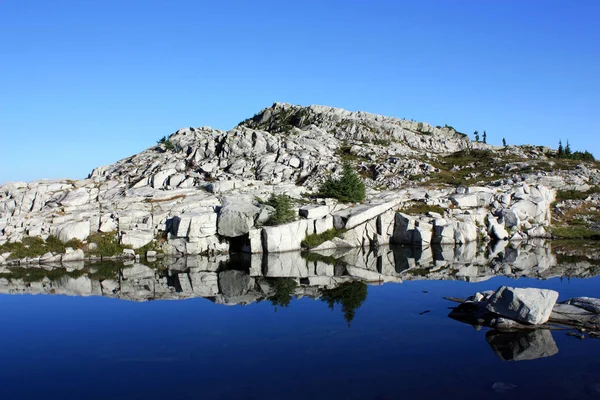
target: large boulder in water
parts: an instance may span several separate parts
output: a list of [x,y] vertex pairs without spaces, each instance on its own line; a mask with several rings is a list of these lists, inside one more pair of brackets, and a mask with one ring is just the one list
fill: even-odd
[[489,311],[504,317],[534,325],[543,324],[547,322],[550,316],[558,298],[558,292],[551,290],[532,288],[515,288],[503,286],[498,289],[487,301],[486,308]]

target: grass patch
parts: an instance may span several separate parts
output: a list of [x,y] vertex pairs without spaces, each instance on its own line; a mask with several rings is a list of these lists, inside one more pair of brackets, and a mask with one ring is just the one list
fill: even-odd
[[301,242],[301,246],[306,249],[310,249],[316,247],[325,242],[333,239],[337,237],[347,231],[344,229],[339,230],[335,228],[332,228],[320,234],[310,234]]
[[35,258],[50,252],[57,254],[60,253],[64,253],[66,248],[69,247],[77,249],[83,248],[82,242],[77,239],[73,239],[66,243],[64,243],[54,236],[49,236],[45,241],[39,237],[24,237],[21,242],[10,243],[6,243],[0,246],[0,253],[10,252],[11,253],[8,259],[12,259]]
[[568,200],[584,200],[590,195],[596,193],[600,193],[600,187],[596,186],[590,188],[590,189],[586,191],[566,190],[561,190],[557,191],[556,198],[557,202]]
[[571,226],[555,226],[550,228],[550,232],[557,238],[564,239],[586,239],[593,240],[600,239],[600,232],[589,229],[583,226],[577,225]]
[[443,207],[435,205],[428,205],[424,203],[413,203],[401,209],[398,209],[398,212],[411,215],[418,215],[425,214],[431,212],[437,213],[443,215],[447,211]]

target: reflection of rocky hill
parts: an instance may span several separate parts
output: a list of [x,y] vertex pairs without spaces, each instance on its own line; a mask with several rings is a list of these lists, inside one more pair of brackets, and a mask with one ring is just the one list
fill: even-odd
[[598,275],[598,262],[581,257],[555,256],[549,247],[525,245],[514,247],[479,248],[475,244],[461,247],[403,248],[382,247],[376,252],[354,249],[345,252],[313,253],[307,256],[296,252],[249,255],[234,257],[192,257],[163,260],[159,265],[129,264],[71,264],[67,270],[63,266],[29,269],[1,269],[0,293],[62,294],[83,296],[98,295],[138,301],[161,299],[176,299],[203,297],[220,304],[247,304],[268,298],[276,305],[286,305],[290,297],[331,298],[330,291],[345,283],[359,281],[368,283],[401,282],[405,280],[449,280],[482,281],[495,276],[546,278],[565,276],[572,277],[586,277]]

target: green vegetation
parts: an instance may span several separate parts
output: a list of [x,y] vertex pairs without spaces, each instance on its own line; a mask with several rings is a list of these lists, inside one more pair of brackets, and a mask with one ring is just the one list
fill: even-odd
[[328,304],[329,308],[333,309],[336,303],[341,305],[342,311],[344,313],[344,317],[349,326],[354,318],[357,310],[367,298],[367,285],[363,282],[355,281],[341,284],[341,285],[333,289],[323,290],[321,300]]
[[89,254],[97,256],[101,256],[105,257],[118,255],[122,253],[124,249],[132,247],[119,244],[118,236],[115,230],[114,232],[102,233],[100,232],[92,234],[87,238],[89,244],[93,243],[98,246],[94,249],[90,249]]
[[[431,162],[431,165],[439,169],[438,173],[431,175],[430,183],[435,184],[445,184],[454,186],[463,185],[473,176],[477,176],[470,182],[480,182],[485,183],[501,178],[495,174],[509,162],[519,161],[519,156],[500,154],[487,150],[470,149],[468,150],[463,150],[442,158],[437,162]],[[482,176],[482,172],[487,173]]]
[[595,161],[595,157],[590,153],[587,150],[583,152],[579,151],[572,152],[569,141],[566,142],[566,147],[563,148],[562,140],[559,140],[559,144],[556,155],[557,158],[563,158],[575,160],[586,161]]
[[342,202],[360,202],[365,199],[366,191],[364,184],[358,175],[350,164],[345,162],[343,165],[343,170],[341,178],[337,179],[329,178],[319,189],[318,195],[323,197],[334,198]]
[[568,200],[584,200],[590,195],[596,193],[600,193],[600,187],[595,186],[586,191],[566,190],[560,190],[557,192],[556,199],[557,202]]
[[283,224],[294,221],[296,217],[296,213],[292,206],[292,202],[290,197],[284,194],[271,194],[270,198],[264,203],[275,208],[275,213],[266,221],[265,225],[278,225]]
[[551,227],[550,231],[554,237],[562,239],[596,239],[600,238],[600,232],[598,231],[591,230],[583,226],[577,225],[572,226],[557,226]]
[[66,243],[62,243],[56,236],[49,236],[45,241],[39,237],[24,237],[21,242],[10,243],[6,243],[0,246],[0,253],[11,252],[9,259],[35,258],[50,252],[57,254],[60,253],[64,253],[66,248],[69,247],[77,249],[83,247],[82,243],[77,239],[73,239]]
[[[594,207],[593,203],[583,202],[577,206],[560,209],[556,207],[553,208],[553,226],[549,229],[554,237],[562,239],[600,239],[600,231],[596,229],[592,229],[592,226],[597,226],[600,222],[600,211]],[[562,191],[558,193],[562,199],[573,197],[580,200],[582,192]]]
[[166,136],[164,136],[158,141],[156,142],[159,144],[163,144],[166,150],[171,151],[175,150],[175,145],[166,138]]
[[274,290],[275,294],[267,299],[276,307],[288,307],[297,284],[295,280],[291,278],[267,278],[267,281]]
[[391,143],[391,141],[386,139],[373,139],[372,142],[373,144],[381,146],[385,146],[386,147],[390,145]]
[[437,213],[443,215],[447,211],[443,207],[435,205],[430,205],[420,202],[414,202],[398,210],[400,212],[411,215],[418,215],[425,214],[429,212]]
[[301,243],[302,248],[310,249],[316,247],[325,242],[331,240],[336,237],[338,237],[347,231],[343,229],[339,230],[335,228],[332,228],[320,234],[309,234]]
[[162,245],[166,240],[166,234],[162,233],[158,233],[152,241],[141,247],[135,250],[136,254],[145,255],[149,251],[154,251],[160,254],[165,253],[162,249]]

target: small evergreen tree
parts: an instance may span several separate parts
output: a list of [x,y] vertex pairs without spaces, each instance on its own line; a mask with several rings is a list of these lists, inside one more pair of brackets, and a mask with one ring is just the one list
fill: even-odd
[[487,144],[487,135],[485,130],[483,133],[483,143]]
[[564,150],[564,155],[568,157],[572,154],[572,153],[568,139]]
[[558,153],[558,157],[562,157],[564,155],[564,151],[562,143],[562,140],[559,140]]
[[318,192],[319,196],[337,199],[342,202],[362,202],[365,198],[366,192],[365,185],[349,163],[345,162],[343,166],[342,176],[338,179],[329,178],[320,188]]
[[480,140],[479,133],[476,129],[476,131],[474,131],[474,134],[476,142],[479,142]]
[[506,139],[504,138],[503,137],[502,142],[504,147],[508,146],[507,145]]
[[266,204],[271,206],[275,209],[275,213],[267,220],[266,225],[278,225],[294,221],[296,216],[294,209],[292,207],[292,203],[290,197],[284,194],[276,195],[272,194]]

